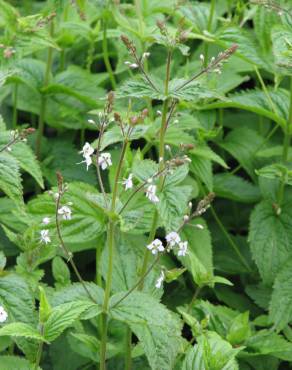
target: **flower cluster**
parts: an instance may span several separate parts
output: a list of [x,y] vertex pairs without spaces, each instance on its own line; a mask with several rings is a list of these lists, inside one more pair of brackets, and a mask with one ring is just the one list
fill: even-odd
[[[83,155],[84,160],[79,163],[86,163],[87,171],[92,162],[92,156],[94,152],[94,149],[87,141],[79,153]],[[104,170],[110,166],[112,165],[111,157],[111,153],[104,153],[106,152],[102,153],[98,156],[98,165]]]
[[6,321],[8,317],[8,313],[5,311],[4,307],[0,306],[0,323],[2,323]]
[[178,233],[174,231],[172,231],[166,235],[166,240],[168,244],[167,249],[168,252],[176,246],[178,247],[177,255],[180,256],[186,256],[188,247],[188,242],[186,241],[182,242],[180,237]]

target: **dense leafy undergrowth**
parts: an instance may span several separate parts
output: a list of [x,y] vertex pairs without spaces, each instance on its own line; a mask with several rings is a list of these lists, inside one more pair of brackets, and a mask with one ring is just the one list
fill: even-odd
[[0,369],[109,370],[287,370],[292,368],[292,194],[292,152],[290,146],[292,131],[292,1],[213,0],[204,2],[164,0],[107,1],[95,0],[0,1],[0,191]]

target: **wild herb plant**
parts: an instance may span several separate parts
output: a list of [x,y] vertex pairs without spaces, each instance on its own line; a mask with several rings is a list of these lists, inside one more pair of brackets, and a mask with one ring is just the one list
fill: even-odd
[[1,87],[0,172],[0,369],[82,369],[229,370],[290,369],[291,360],[291,215],[292,53],[292,10],[289,1],[229,1],[192,2],[168,0],[126,3],[104,1],[18,1],[12,2],[0,0],[0,83]]

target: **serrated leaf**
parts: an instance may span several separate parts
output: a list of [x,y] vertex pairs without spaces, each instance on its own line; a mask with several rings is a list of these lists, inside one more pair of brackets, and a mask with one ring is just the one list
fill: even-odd
[[[213,257],[211,236],[206,224],[204,220],[200,218],[195,219],[197,220],[191,222],[186,225],[182,233],[182,239],[188,241],[188,250],[187,255],[183,257],[179,257],[181,262],[191,273],[194,280],[197,285],[201,286],[206,285],[213,285]],[[196,227],[197,224],[202,225],[203,229]]]
[[34,325],[36,324],[35,304],[33,296],[29,286],[27,284],[22,278],[14,274],[10,274],[5,276],[0,276],[0,305],[2,302],[7,309],[9,314],[13,320]]
[[281,359],[285,361],[291,361],[292,355],[291,356],[292,350],[292,343],[287,341],[284,337],[268,330],[261,330],[254,335],[249,338],[246,343],[247,350],[250,355],[265,355],[270,354],[277,358]]
[[182,186],[172,186],[164,187],[162,191],[158,194],[159,200],[157,204],[158,213],[162,223],[167,230],[175,230],[179,227],[182,222],[183,217],[187,209],[188,201],[190,200],[192,189],[189,185]]
[[282,26],[275,26],[272,31],[273,53],[275,57],[275,62],[280,68],[281,73],[284,75],[292,75],[292,34],[290,30]]
[[[92,248],[96,245],[97,239],[104,230],[105,225],[104,224],[105,216],[100,206],[94,199],[100,195],[95,188],[85,183],[77,182],[73,183],[69,183],[69,189],[64,196],[64,204],[69,201],[73,203],[72,207],[72,219],[70,220],[62,221],[62,235],[66,244],[72,251]],[[55,204],[51,196],[47,194],[42,194],[28,203],[28,210],[30,214],[34,219],[36,223],[41,224],[43,217],[49,217],[54,219],[55,215]],[[47,228],[53,232],[55,228],[55,224],[54,223],[47,225]]]
[[[8,356],[0,356],[0,362],[2,367],[3,365],[3,369],[8,370],[35,370],[35,365],[31,363],[27,360],[22,357],[14,356],[10,356],[6,355]],[[39,366],[37,370],[41,370]]]
[[59,283],[63,285],[70,283],[70,271],[67,265],[61,257],[58,256],[54,258],[52,262],[52,273],[55,280]]
[[219,145],[229,152],[232,156],[236,158],[239,163],[240,163],[250,176],[251,178],[255,179],[255,175],[254,171],[257,166],[258,162],[255,156],[256,151],[260,148],[263,142],[263,138],[258,134],[254,131],[246,128],[237,128],[230,132],[226,137],[224,141]]
[[274,284],[270,303],[269,314],[271,320],[274,324],[276,329],[279,331],[283,329],[292,319],[292,295],[291,291],[292,277],[292,260],[290,257],[284,264],[277,275]]
[[271,203],[267,201],[263,201],[256,206],[251,215],[250,222],[249,239],[252,255],[258,267],[261,276],[264,283],[268,284],[272,284],[277,274],[280,270],[283,264],[292,253],[292,232],[291,203],[287,202],[283,205],[282,210],[280,215],[276,215]]
[[182,370],[196,369],[197,370],[206,370],[210,369],[215,370],[238,370],[238,366],[235,357],[241,349],[233,349],[231,345],[226,341],[221,338],[217,333],[209,331],[205,334],[198,337],[198,344],[188,350],[187,354],[182,367]]
[[246,110],[268,118],[278,123],[283,127],[285,127],[288,118],[289,98],[289,93],[286,89],[280,88],[276,90],[268,88],[267,90],[273,104],[272,107],[269,100],[263,91],[256,89],[243,91],[239,93],[229,95],[226,101],[207,104],[204,109],[223,108],[236,108]]
[[219,174],[215,174],[213,178],[214,180],[214,191],[217,196],[239,202],[248,203],[255,203],[261,199],[259,188],[241,177],[227,173],[221,173]]
[[0,153],[0,189],[10,198],[20,205],[22,205],[23,201],[22,194],[22,187],[21,180],[18,163],[12,156],[6,153]]
[[19,323],[18,322],[14,323],[6,324],[4,327],[0,328],[0,336],[6,336],[19,337],[37,340],[38,341],[45,341],[45,338],[33,327],[29,325],[24,323]]
[[[158,302],[149,295],[141,292],[133,292],[130,296],[120,303],[117,307],[110,309],[110,316],[114,319],[126,323],[131,329],[140,341],[152,370],[172,370],[176,357],[181,348],[182,343],[181,334],[181,324],[177,316],[175,315],[164,306]],[[125,293],[120,293],[111,297],[110,307],[125,294]]]
[[53,309],[48,319],[44,325],[44,338],[50,342],[54,341],[57,337],[61,335],[63,331],[73,325],[73,323],[80,318],[81,314],[90,309],[95,309],[95,317],[102,312],[101,307],[95,304],[89,302],[83,301],[74,301],[76,302],[65,303],[58,306]]

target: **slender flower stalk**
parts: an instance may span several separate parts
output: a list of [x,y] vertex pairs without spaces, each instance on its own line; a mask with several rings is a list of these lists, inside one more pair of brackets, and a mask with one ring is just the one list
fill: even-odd
[[58,172],[57,174],[58,184],[58,195],[56,198],[56,207],[55,216],[56,226],[58,238],[60,242],[60,245],[67,259],[75,273],[79,281],[82,285],[86,293],[92,302],[96,303],[95,299],[93,297],[87,287],[79,272],[77,267],[73,259],[73,255],[72,254],[68,249],[65,244],[61,233],[61,229],[59,217],[60,215],[59,211],[61,207],[60,206],[61,200],[64,193],[66,191],[63,185],[63,179],[62,175]]
[[[112,281],[113,270],[114,254],[114,250],[115,224],[115,220],[111,219],[109,220],[108,237],[108,250],[109,254],[108,259],[108,268],[106,282],[104,301],[103,305],[102,322],[101,335],[100,358],[100,370],[106,370],[106,354],[107,342],[108,320],[108,313],[109,303]],[[118,186],[120,178],[123,163],[128,143],[132,128],[133,127],[129,126],[123,145],[117,169],[115,176],[114,185],[112,196],[111,209],[111,213],[114,214],[116,210],[116,203],[118,191]]]

